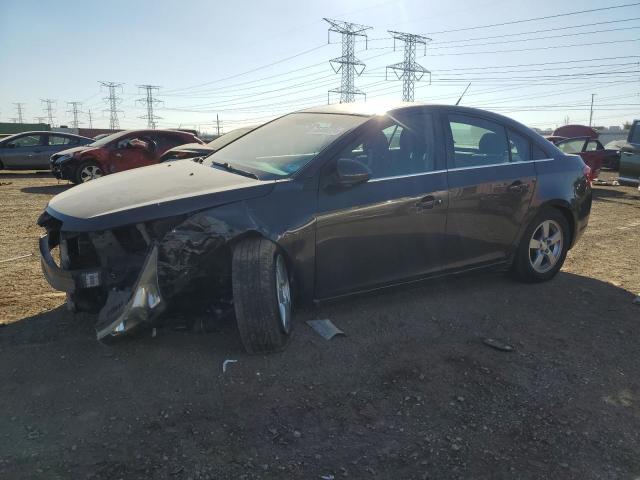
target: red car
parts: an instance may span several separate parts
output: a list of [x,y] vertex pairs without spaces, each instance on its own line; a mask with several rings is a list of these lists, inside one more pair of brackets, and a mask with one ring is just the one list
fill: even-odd
[[69,180],[77,184],[81,183],[113,173],[158,163],[160,157],[169,149],[187,143],[204,143],[192,133],[172,130],[132,130],[115,133],[100,139],[91,144],[62,151],[51,156],[50,162],[51,170],[56,178]]
[[597,178],[602,167],[617,169],[619,165],[619,152],[614,150],[606,149],[603,147],[599,140],[589,137],[580,137],[563,139],[557,136],[552,138],[548,137],[546,138],[554,143],[562,152],[569,154],[575,154],[580,156],[586,165],[590,167],[591,171],[591,181]]

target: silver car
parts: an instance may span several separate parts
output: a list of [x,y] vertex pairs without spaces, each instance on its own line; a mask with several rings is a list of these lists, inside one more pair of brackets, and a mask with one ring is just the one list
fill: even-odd
[[52,154],[77,146],[86,145],[92,143],[94,139],[66,133],[45,131],[37,132],[24,132],[7,137],[0,140],[0,169],[17,170],[50,169],[49,160]]

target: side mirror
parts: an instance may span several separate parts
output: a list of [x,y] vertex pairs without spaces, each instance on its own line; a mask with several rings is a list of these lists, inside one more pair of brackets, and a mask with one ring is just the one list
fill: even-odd
[[357,160],[348,158],[339,158],[336,164],[336,171],[335,176],[337,185],[350,187],[367,182],[371,177],[371,171],[365,164]]

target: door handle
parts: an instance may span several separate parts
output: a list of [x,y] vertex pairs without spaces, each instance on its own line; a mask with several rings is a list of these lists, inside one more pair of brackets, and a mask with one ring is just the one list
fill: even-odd
[[507,190],[512,193],[519,193],[525,191],[526,187],[526,185],[521,182],[519,180],[512,183],[512,184],[507,187]]
[[428,195],[419,200],[416,205],[419,208],[426,209],[430,209],[434,207],[442,204],[442,199],[434,197],[433,195]]

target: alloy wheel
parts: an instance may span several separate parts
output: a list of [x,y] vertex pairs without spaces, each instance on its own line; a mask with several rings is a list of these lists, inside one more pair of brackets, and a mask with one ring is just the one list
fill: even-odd
[[284,332],[288,334],[290,330],[291,318],[291,297],[289,280],[284,259],[282,255],[278,254],[276,258],[276,290],[281,327]]
[[98,166],[94,165],[88,165],[83,167],[80,173],[80,178],[83,183],[95,179],[100,178],[103,174],[102,170]]
[[555,220],[545,220],[535,229],[529,243],[529,259],[531,267],[538,273],[543,274],[548,272],[554,267],[561,257],[563,250],[563,234],[561,226]]

